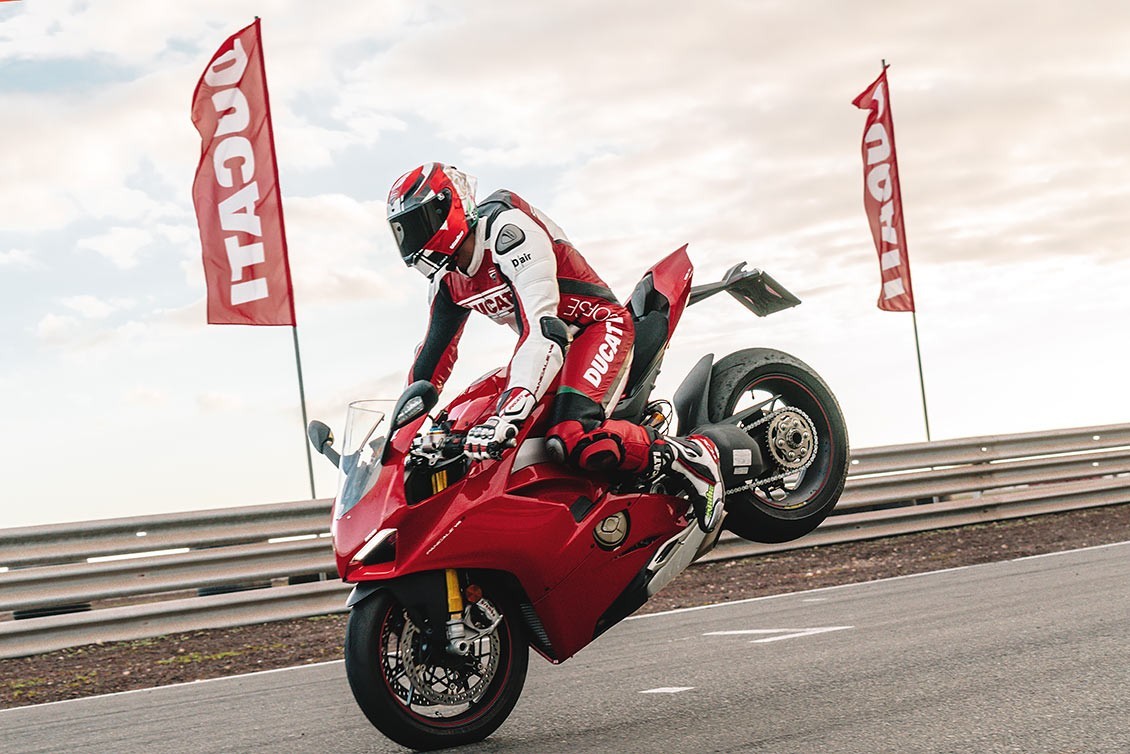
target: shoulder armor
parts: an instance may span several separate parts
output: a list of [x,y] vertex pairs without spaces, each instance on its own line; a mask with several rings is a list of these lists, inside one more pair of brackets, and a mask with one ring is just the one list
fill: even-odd
[[521,228],[509,222],[499,230],[494,242],[494,249],[497,254],[505,254],[522,243],[525,239],[525,235]]
[[498,190],[489,195],[477,208],[479,219],[485,226],[485,237],[490,237],[493,223],[500,213],[514,208],[510,192],[505,190]]

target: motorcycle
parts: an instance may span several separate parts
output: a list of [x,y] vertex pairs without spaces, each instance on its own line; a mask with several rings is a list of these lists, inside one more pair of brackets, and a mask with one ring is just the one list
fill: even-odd
[[716,543],[723,529],[754,542],[775,543],[800,538],[825,519],[842,493],[848,466],[848,438],[839,405],[824,381],[807,365],[784,352],[763,348],[743,349],[715,361],[711,353],[698,360],[669,402],[650,398],[665,352],[685,307],[725,290],[760,317],[801,303],[766,273],[736,264],[719,283],[691,287],[692,267],[684,246],[653,266],[634,289],[628,305],[637,329],[634,356],[625,393],[611,414],[668,432],[673,412],[679,434],[699,433],[718,445],[726,491],[722,524],[711,534],[700,529],[685,500],[636,475],[594,475],[553,462],[544,446],[552,388],[497,460],[472,463],[462,451],[465,432],[491,415],[507,380],[505,368],[482,377],[432,417],[439,396],[429,382],[413,382],[397,401],[351,403],[341,453],[325,423],[312,422],[308,431],[313,446],[341,469],[331,528],[340,578],[354,585],[345,640],[345,667],[354,698],[373,725],[392,740],[413,749],[435,749],[483,740],[499,727],[514,707],[524,686],[530,647],[552,663],[562,663],[638,608]]

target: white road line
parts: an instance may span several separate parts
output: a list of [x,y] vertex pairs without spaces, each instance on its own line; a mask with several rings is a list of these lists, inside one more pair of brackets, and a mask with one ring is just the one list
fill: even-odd
[[1009,562],[1020,562],[1024,561],[1051,557],[1059,555],[1090,551],[1121,546],[1127,544],[1127,542],[1112,543],[1092,546],[1070,550],[1039,554],[1014,558]]
[[669,694],[680,693],[686,691],[693,690],[694,687],[661,687],[642,691],[638,693],[645,694],[658,694],[662,693]]
[[855,626],[832,626],[830,627],[796,628],[768,629],[752,629],[717,631],[704,633],[703,636],[752,635],[769,635],[768,638],[756,639],[750,643],[764,643],[819,634],[836,631],[853,629]]
[[635,615],[625,618],[624,622],[649,619],[658,617],[771,600],[849,589],[856,587],[926,577],[969,569],[986,567],[1005,562],[1015,562],[1036,558],[1046,558],[1130,545],[1129,540],[1126,541],[1011,559],[956,567],[870,580],[797,591],[729,601],[699,606],[679,608],[641,615]]
[[4,713],[49,706],[70,704],[90,700],[152,692],[181,687],[235,680],[243,678],[294,671],[338,664],[344,664],[344,660],[333,660],[239,674],[140,688],[89,696],[0,709],[0,716]]

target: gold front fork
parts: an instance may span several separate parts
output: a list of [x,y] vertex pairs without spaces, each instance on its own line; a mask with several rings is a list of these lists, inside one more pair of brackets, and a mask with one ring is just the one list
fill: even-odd
[[461,616],[463,611],[463,600],[456,569],[446,569],[445,575],[446,575],[448,610],[452,617],[457,616]]
[[468,654],[470,646],[465,637],[465,626],[462,619],[463,607],[463,598],[456,569],[445,569],[446,584],[449,618],[447,625],[447,637],[449,651],[461,655]]

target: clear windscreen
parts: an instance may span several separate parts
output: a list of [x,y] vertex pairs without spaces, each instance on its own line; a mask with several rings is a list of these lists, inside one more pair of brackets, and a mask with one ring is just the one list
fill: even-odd
[[335,516],[339,518],[355,506],[374,485],[379,475],[382,455],[388,423],[386,419],[397,402],[393,400],[364,400],[351,403],[347,412],[344,441],[339,468],[339,484]]

